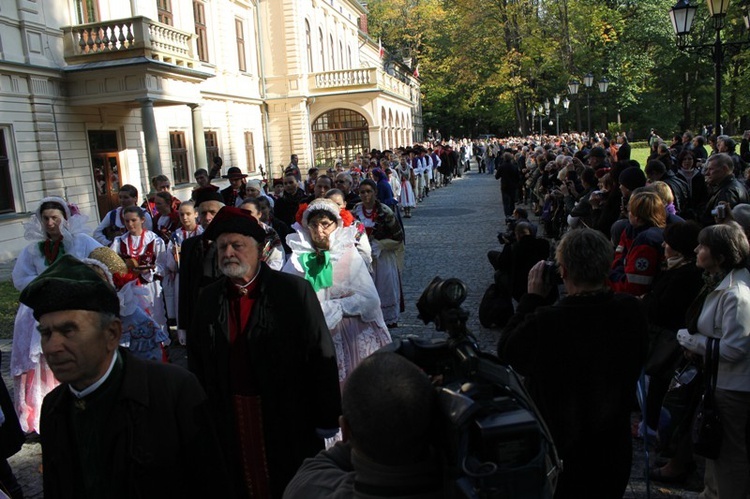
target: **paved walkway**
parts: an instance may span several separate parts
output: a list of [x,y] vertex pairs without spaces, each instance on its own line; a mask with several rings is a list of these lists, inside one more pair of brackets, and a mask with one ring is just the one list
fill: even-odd
[[[452,182],[449,187],[431,191],[429,197],[413,211],[413,217],[405,220],[407,247],[403,281],[406,310],[402,315],[397,329],[392,330],[393,337],[413,335],[437,340],[444,338],[444,334],[435,332],[432,324],[426,326],[417,317],[416,302],[426,285],[437,275],[443,278],[456,277],[462,279],[468,287],[468,296],[464,306],[471,314],[467,326],[477,337],[482,349],[493,353],[500,331],[482,328],[477,317],[478,306],[484,292],[492,280],[492,269],[486,258],[486,251],[500,248],[496,238],[498,231],[505,229],[498,184],[491,175],[474,173],[475,170]],[[40,448],[38,443],[30,443],[10,461],[25,488],[26,498],[41,498]],[[644,463],[642,445],[636,441],[633,471],[625,497],[629,499],[646,499],[646,485],[643,478]],[[652,485],[650,497],[695,499],[698,493]],[[7,378],[8,353],[2,369],[8,386],[12,386]],[[0,342],[0,350],[9,352],[10,344]],[[694,488],[701,482],[697,472],[691,484]],[[606,449],[602,449],[602,456],[592,456],[592,460],[606,458]],[[182,352],[175,347],[172,358],[178,358]],[[592,489],[590,497],[598,497]],[[185,361],[183,356],[177,362]]]

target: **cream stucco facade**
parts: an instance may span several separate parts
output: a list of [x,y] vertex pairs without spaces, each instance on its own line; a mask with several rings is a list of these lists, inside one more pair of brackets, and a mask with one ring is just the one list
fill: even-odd
[[25,245],[22,224],[44,196],[59,195],[78,205],[91,219],[91,228],[114,203],[117,187],[128,182],[146,194],[151,176],[162,173],[171,178],[177,197],[189,198],[195,169],[208,167],[213,156],[222,156],[225,168],[236,165],[253,176],[278,176],[294,152],[303,171],[313,165],[332,166],[333,157],[347,159],[364,147],[383,149],[409,144],[422,137],[419,82],[403,64],[384,64],[376,43],[359,26],[366,27],[366,9],[356,0],[22,0],[0,3],[0,262],[14,257]]

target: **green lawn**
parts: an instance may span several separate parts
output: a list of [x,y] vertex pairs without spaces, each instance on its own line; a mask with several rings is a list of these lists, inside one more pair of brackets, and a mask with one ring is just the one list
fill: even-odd
[[650,151],[649,148],[632,148],[631,151],[631,159],[638,161],[642,169],[645,168]]
[[0,339],[12,339],[14,321],[18,306],[19,293],[10,281],[0,282]]

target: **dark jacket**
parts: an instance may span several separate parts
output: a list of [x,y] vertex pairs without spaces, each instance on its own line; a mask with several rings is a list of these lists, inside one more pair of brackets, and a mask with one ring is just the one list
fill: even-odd
[[514,243],[505,245],[498,261],[498,265],[497,270],[504,272],[509,278],[509,283],[511,296],[516,300],[520,300],[523,295],[527,293],[528,277],[531,268],[541,260],[545,260],[549,258],[550,254],[550,245],[548,240],[534,237],[533,235],[527,235]]
[[515,161],[510,161],[508,162],[504,161],[498,165],[495,174],[495,178],[501,180],[501,192],[514,192],[516,191],[521,180],[519,171]]
[[192,315],[197,306],[199,293],[202,288],[219,278],[220,274],[217,267],[215,255],[216,251],[201,235],[186,239],[181,246],[179,275],[180,277],[178,295],[179,304],[177,322],[178,328],[186,330],[189,336],[191,333],[191,321]]
[[[132,499],[137,498],[233,497],[227,487],[228,479],[225,463],[208,410],[206,395],[194,376],[180,367],[143,361],[121,348],[124,364],[122,383],[107,424],[99,430],[103,441],[107,442],[111,484],[111,498]],[[75,439],[70,420],[74,398],[66,383],[57,387],[44,398],[41,416],[44,495],[47,499],[75,498],[82,474],[78,464]]]
[[[1,461],[13,455],[19,451],[25,441],[25,436],[22,430],[12,401],[9,393],[4,383],[0,379],[0,407],[5,417],[5,421],[0,428],[0,461]],[[0,365],[2,357],[0,352]]]
[[705,209],[701,217],[701,223],[705,226],[715,224],[714,218],[711,212],[721,201],[727,202],[732,208],[738,204],[743,203],[748,203],[748,194],[745,186],[735,176],[731,174],[724,178],[706,204]]
[[[645,315],[638,298],[608,291],[602,293],[565,297],[553,306],[542,306],[545,299],[538,295],[528,294],[522,298],[514,315],[501,335],[498,351],[501,361],[509,364],[524,376],[531,395],[550,429],[560,456],[565,464],[555,497],[588,498],[594,489],[598,498],[622,498],[630,474],[631,462],[630,414],[636,384],[645,358],[647,343]],[[607,459],[591,459],[592,455],[600,454],[606,448]]]
[[[262,406],[263,427],[272,497],[281,497],[285,487],[305,458],[314,456],[323,446],[323,440],[316,435],[316,428],[329,429],[338,428],[338,417],[341,413],[337,363],[333,343],[316,295],[308,282],[296,276],[275,271],[262,262],[259,277],[259,293],[254,305],[249,325],[247,361],[254,375]],[[233,455],[236,436],[229,376],[230,353],[228,319],[227,278],[223,277],[202,290],[194,319],[195,334],[187,344],[189,367],[196,375],[207,392],[222,446],[228,455]],[[230,471],[236,479],[239,470]]]
[[291,227],[296,222],[295,217],[300,204],[305,197],[304,190],[303,192],[300,188],[293,196],[285,192],[276,201],[274,205],[274,217],[282,221]]
[[670,188],[674,197],[674,205],[678,213],[684,210],[686,210],[689,205],[689,201],[690,195],[688,186],[686,181],[680,176],[675,175],[671,170],[667,170],[664,175],[660,180],[667,184]]

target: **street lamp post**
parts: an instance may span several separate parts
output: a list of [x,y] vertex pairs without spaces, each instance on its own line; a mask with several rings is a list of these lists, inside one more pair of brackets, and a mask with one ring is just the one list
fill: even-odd
[[543,115],[544,109],[542,105],[539,105],[538,110],[537,108],[537,113],[539,117],[539,133],[540,137],[544,134],[543,127]]
[[[591,123],[591,115],[590,92],[594,82],[594,76],[592,73],[588,73],[583,79],[586,90],[587,104],[587,132],[590,138],[592,134]],[[568,87],[570,95],[575,96],[578,92],[580,84],[577,80],[572,80],[568,83]],[[609,81],[605,76],[598,82],[598,86],[600,93],[605,94],[609,85]],[[606,101],[605,103],[605,120],[606,118]]]
[[556,125],[556,136],[560,137],[558,136],[560,135],[559,118],[559,108],[560,98],[559,94],[558,94],[554,96],[553,100],[555,107],[556,120],[555,118]]
[[[571,80],[568,84],[568,88],[570,96],[576,96],[580,87],[580,83],[576,80]],[[576,109],[577,111],[576,116],[577,120],[576,127],[577,127],[576,132],[580,132],[581,127],[580,120],[580,110],[578,104],[578,99],[576,99]]]
[[[563,106],[567,117],[567,114],[569,107],[570,102],[568,98],[566,97],[563,101]],[[566,122],[567,124],[567,120],[566,118]]]
[[591,124],[591,118],[590,95],[590,90],[593,84],[594,78],[593,74],[589,72],[589,73],[585,75],[583,80],[586,88],[587,104],[587,129],[588,137],[591,137],[592,133]]
[[606,133],[608,126],[608,118],[607,114],[608,114],[606,94],[609,84],[609,80],[604,76],[598,83],[599,91],[604,97],[603,102],[604,100],[604,122],[605,124],[604,129]]
[[[715,72],[715,99],[714,132],[719,134],[721,118],[722,64],[727,48],[733,48],[747,45],[750,41],[728,42],[722,42],[720,32],[724,26],[724,22],[729,6],[730,0],[707,0],[710,15],[714,22],[715,38],[714,43],[693,45],[688,44],[688,38],[698,7],[690,4],[689,0],[679,0],[670,10],[670,16],[675,34],[677,38],[677,48],[684,51],[709,51],[713,60]],[[743,18],[746,29],[750,29],[750,14],[747,8],[743,12]]]

